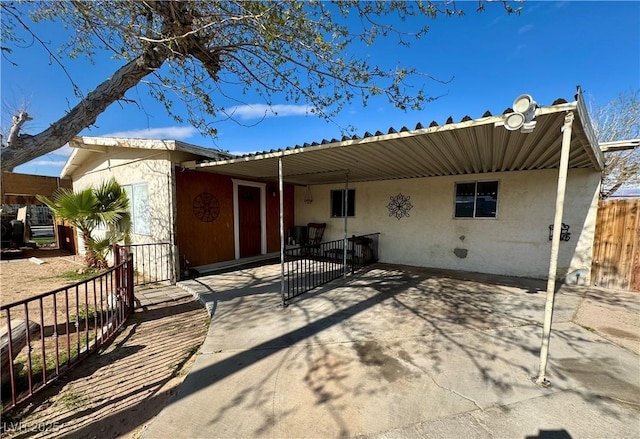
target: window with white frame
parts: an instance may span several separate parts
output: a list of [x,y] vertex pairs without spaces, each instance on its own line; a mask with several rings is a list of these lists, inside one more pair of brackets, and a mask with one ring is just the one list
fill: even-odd
[[331,217],[345,217],[343,216],[351,217],[355,217],[355,189],[349,189],[347,192],[347,197],[346,216],[345,213],[344,198],[345,190],[331,190]]
[[145,235],[151,235],[150,224],[149,200],[147,183],[137,183],[139,184],[124,185],[122,186],[127,194],[129,200],[131,219],[131,231],[136,234]]
[[454,218],[496,218],[497,214],[498,188],[498,181],[474,181],[472,182],[462,182],[456,183],[455,200],[455,207]]

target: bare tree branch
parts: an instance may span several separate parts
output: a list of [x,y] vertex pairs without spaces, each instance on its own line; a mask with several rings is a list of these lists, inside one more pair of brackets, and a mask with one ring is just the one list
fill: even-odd
[[23,134],[15,137],[10,148],[3,148],[1,156],[2,162],[2,170],[9,170],[35,157],[54,151],[63,146],[83,129],[93,124],[98,116],[112,103],[122,98],[127,90],[135,86],[145,76],[160,67],[166,58],[166,54],[161,50],[151,50],[140,57],[120,68],[108,79],[102,83],[93,91],[87,94],[85,98],[65,115],[40,134],[34,135]]
[[[221,86],[238,87],[239,96],[251,90],[269,106],[278,92],[285,101],[304,101],[315,114],[329,121],[348,103],[359,97],[365,105],[371,96],[385,96],[391,104],[401,109],[418,108],[434,99],[423,92],[423,84],[412,84],[408,79],[435,79],[409,68],[383,69],[358,53],[349,53],[349,45],[371,44],[376,38],[394,34],[403,45],[407,36],[419,37],[429,29],[424,21],[414,20],[417,30],[388,24],[384,18],[431,18],[464,14],[453,1],[416,3],[380,0],[367,2],[337,1],[332,3],[283,0],[268,2],[223,1],[129,0],[94,2],[72,0],[51,2],[1,2],[4,36],[2,52],[10,53],[20,40],[15,29],[19,28],[39,42],[70,79],[79,102],[57,121],[38,134],[20,133],[25,129],[18,113],[8,140],[11,148],[2,148],[2,170],[11,169],[36,157],[54,151],[92,124],[107,107],[117,101],[132,101],[124,95],[140,82],[177,122],[186,120],[201,131],[216,134],[212,126],[219,114],[234,119],[220,101],[232,93],[221,93]],[[99,51],[108,51],[124,63],[111,77],[83,96],[62,62],[61,56],[74,57],[84,55],[91,63]],[[26,17],[36,23],[47,20],[69,29],[69,41],[60,45],[58,56],[34,32]],[[520,12],[505,1],[501,2],[508,14]],[[353,15],[360,17],[360,32],[353,27]],[[178,112],[173,109],[174,100],[185,104]],[[478,9],[484,9],[485,0],[479,0]],[[155,79],[143,81],[152,72]]]
[[7,146],[10,148],[15,148],[20,130],[23,124],[32,119],[26,111],[20,111],[18,115],[12,117],[12,124],[7,141]]
[[[640,138],[640,88],[621,93],[612,101],[599,107],[591,104],[592,122],[596,136],[601,144],[621,140],[630,140]],[[605,152],[605,169],[603,173],[601,188],[601,198],[606,198],[615,194],[622,186],[640,186],[640,148],[636,147],[625,151]]]

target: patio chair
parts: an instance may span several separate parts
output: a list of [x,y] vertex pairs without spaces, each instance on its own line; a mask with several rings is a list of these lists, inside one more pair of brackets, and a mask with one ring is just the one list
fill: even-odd
[[307,226],[308,239],[305,246],[307,254],[319,255],[320,251],[321,244],[324,232],[326,228],[326,223],[308,223]]

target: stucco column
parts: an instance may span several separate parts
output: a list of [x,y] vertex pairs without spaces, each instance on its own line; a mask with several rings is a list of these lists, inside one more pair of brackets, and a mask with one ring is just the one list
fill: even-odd
[[546,370],[547,364],[553,312],[559,247],[565,194],[569,160],[572,126],[574,116],[574,112],[567,112],[562,130],[563,134],[558,179],[555,213],[553,227],[552,242],[547,287],[547,291],[540,357],[539,373],[535,383],[548,387],[549,383],[546,379]]

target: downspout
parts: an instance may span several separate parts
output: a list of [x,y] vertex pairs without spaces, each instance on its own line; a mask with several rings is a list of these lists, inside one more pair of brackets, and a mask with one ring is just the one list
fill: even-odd
[[535,383],[547,387],[550,383],[546,380],[546,370],[547,364],[553,312],[559,247],[564,203],[568,169],[572,127],[574,117],[574,113],[570,111],[565,115],[565,120],[562,129],[563,134],[558,179],[555,213],[553,228],[552,241],[547,287],[547,291],[540,357],[539,373]]
[[284,261],[285,263],[284,254],[285,247],[284,232],[284,217],[283,213],[284,209],[283,184],[282,155],[278,160],[278,174],[279,196],[279,222],[280,244],[280,287],[282,306],[286,307],[285,296],[285,278]]

